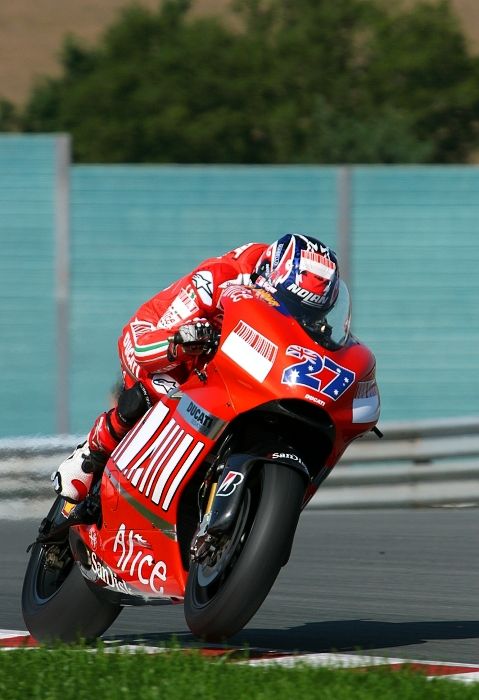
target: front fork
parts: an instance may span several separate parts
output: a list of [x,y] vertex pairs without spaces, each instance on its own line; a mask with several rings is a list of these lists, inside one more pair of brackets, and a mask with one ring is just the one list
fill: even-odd
[[194,561],[198,561],[204,557],[207,552],[211,553],[224,536],[230,533],[236,521],[244,495],[244,490],[251,473],[258,463],[273,462],[277,467],[292,468],[300,472],[305,476],[305,481],[310,482],[310,476],[305,463],[288,460],[274,460],[256,455],[240,453],[229,454],[224,464],[217,467],[209,482],[209,491],[205,510],[199,514],[201,519],[199,529],[193,541],[190,552]]

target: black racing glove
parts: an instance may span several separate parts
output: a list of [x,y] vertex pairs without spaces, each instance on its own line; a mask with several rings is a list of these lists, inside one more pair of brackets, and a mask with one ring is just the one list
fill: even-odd
[[216,348],[218,343],[217,332],[206,319],[201,318],[183,325],[177,330],[173,336],[169,337],[168,359],[171,361],[179,359],[181,353],[196,356],[203,354],[211,354]]

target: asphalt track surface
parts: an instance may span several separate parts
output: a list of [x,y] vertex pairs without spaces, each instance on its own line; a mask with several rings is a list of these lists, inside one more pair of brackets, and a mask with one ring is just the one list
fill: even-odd
[[[466,663],[479,663],[479,509],[452,509],[441,509],[321,512],[309,510],[302,515],[291,558],[260,610],[243,631],[229,641],[233,644],[287,651],[352,653]],[[25,630],[20,607],[20,593],[27,560],[25,549],[36,531],[37,522],[0,520],[0,629]],[[141,639],[146,643],[157,643],[175,636],[183,644],[194,643],[184,621],[182,605],[124,609],[106,636],[120,636],[129,644]]]

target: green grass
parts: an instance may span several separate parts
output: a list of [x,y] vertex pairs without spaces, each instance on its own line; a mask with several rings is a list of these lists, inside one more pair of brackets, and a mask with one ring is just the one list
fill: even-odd
[[343,700],[347,699],[394,700],[405,698],[417,700],[443,700],[479,698],[479,687],[445,680],[427,680],[422,676],[406,671],[394,672],[382,670],[361,671],[316,669],[305,666],[291,668],[273,667],[250,667],[229,662],[225,659],[205,659],[196,652],[187,653],[175,650],[165,654],[150,655],[141,651],[134,654],[127,654],[116,651],[107,653],[101,648],[93,652],[83,648],[51,649],[38,648],[0,652],[0,700],[137,700],[244,700],[295,700],[295,698]]

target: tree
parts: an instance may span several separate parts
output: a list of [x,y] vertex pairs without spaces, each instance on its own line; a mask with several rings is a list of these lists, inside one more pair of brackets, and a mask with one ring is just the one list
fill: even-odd
[[447,2],[443,1],[437,4],[419,3],[412,12],[382,17],[371,43],[371,58],[369,62],[366,89],[374,102],[388,104],[408,115],[414,125],[414,132],[419,142],[431,142],[432,150],[429,160],[436,162],[456,162],[465,160],[473,147],[477,144],[477,119],[479,112],[479,64],[477,58],[472,58],[467,51],[465,39]]
[[384,0],[237,0],[235,4],[243,29],[232,28],[215,19],[192,19],[188,17],[189,0],[164,0],[155,12],[135,4],[123,12],[95,48],[88,48],[69,36],[62,51],[62,77],[37,84],[24,110],[8,123],[28,131],[71,131],[77,160],[87,162],[236,162],[241,163],[444,162],[463,161],[478,143],[479,60],[471,55],[447,2],[421,3],[411,8],[390,10]]

